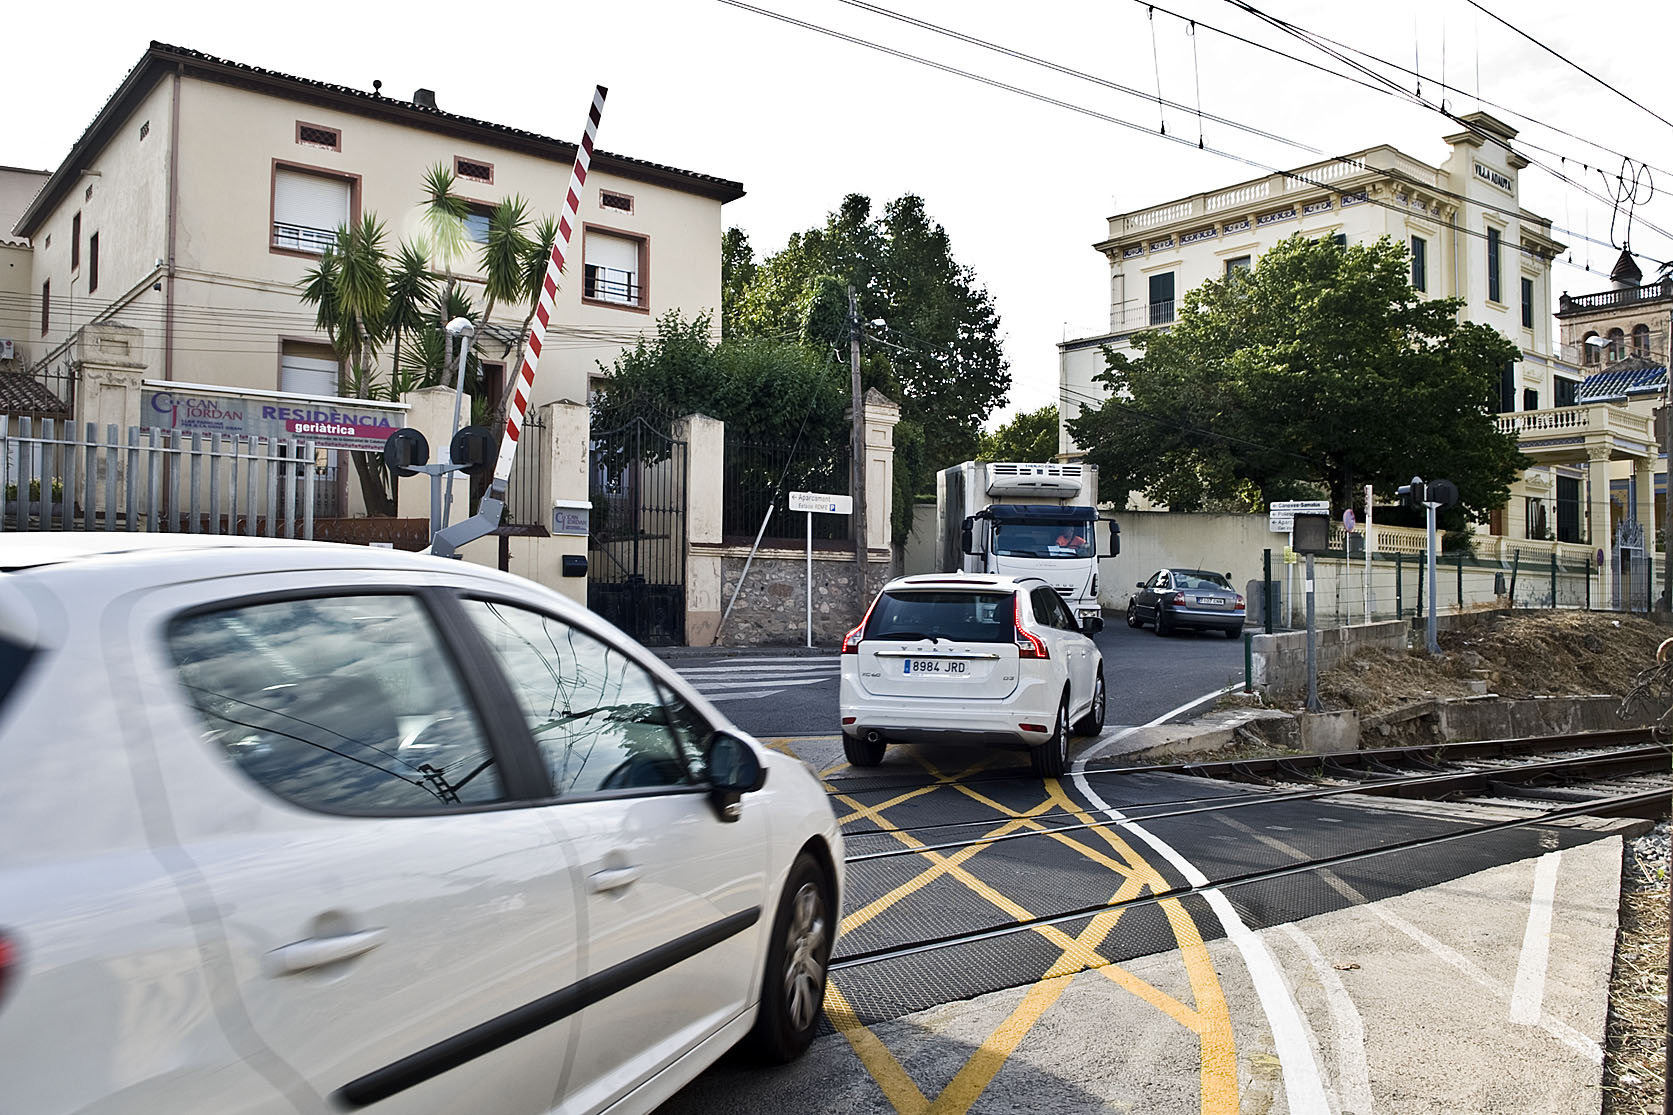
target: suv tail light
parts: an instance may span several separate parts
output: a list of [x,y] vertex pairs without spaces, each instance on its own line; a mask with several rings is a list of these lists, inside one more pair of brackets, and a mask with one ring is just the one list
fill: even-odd
[[841,647],[840,653],[845,655],[858,653],[858,647],[863,638],[864,632],[869,622],[869,618],[876,606],[877,598],[875,598],[867,610],[859,625],[854,628],[845,635]]
[[2,930],[0,930],[0,1002],[3,1002],[10,985],[14,980],[20,966],[20,955],[15,941]]
[[1014,620],[1016,635],[1016,641],[1020,659],[1049,659],[1049,652],[1043,640],[1022,625],[1020,618]]

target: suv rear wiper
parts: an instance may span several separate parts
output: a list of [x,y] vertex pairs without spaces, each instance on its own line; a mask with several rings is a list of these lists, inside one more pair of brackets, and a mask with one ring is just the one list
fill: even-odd
[[926,640],[936,642],[942,637],[914,631],[896,631],[898,632],[880,633],[869,637],[876,639]]

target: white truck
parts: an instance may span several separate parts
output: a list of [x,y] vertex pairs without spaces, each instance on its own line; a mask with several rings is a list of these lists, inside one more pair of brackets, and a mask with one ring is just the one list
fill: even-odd
[[1112,521],[1102,530],[1097,509],[1097,467],[1070,463],[967,462],[941,471],[937,478],[937,554],[940,570],[1038,577],[1053,586],[1088,632],[1102,627],[1097,584],[1098,557],[1119,554],[1119,526]]

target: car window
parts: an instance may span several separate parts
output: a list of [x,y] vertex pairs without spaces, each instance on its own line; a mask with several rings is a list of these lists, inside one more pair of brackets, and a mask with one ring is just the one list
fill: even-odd
[[1064,630],[1073,631],[1078,631],[1079,627],[1060,596],[1055,590],[1049,588],[1044,591],[1047,598],[1047,606],[1051,611],[1054,617],[1054,625]]
[[504,800],[501,780],[476,714],[423,604],[413,596],[395,594],[325,597],[266,602],[189,615],[174,621],[166,635],[179,678],[204,724],[205,736],[243,773],[272,792],[300,805],[332,812],[419,812]]
[[1229,583],[1221,575],[1210,573],[1193,572],[1178,575],[1179,587],[1186,590],[1195,590],[1230,589]]
[[863,636],[868,639],[947,639],[964,642],[1012,642],[1015,638],[1015,603],[1011,592],[927,591],[895,590],[881,593]]
[[547,766],[554,788],[560,796],[697,784],[707,780],[699,751],[708,733],[707,725],[683,701],[657,684],[652,675],[622,651],[555,617],[496,601],[469,600],[461,603],[497,658]]
[[1063,628],[1063,624],[1061,615],[1057,606],[1057,597],[1055,591],[1046,586],[1031,591],[1031,601],[1035,617],[1038,622],[1054,628]]

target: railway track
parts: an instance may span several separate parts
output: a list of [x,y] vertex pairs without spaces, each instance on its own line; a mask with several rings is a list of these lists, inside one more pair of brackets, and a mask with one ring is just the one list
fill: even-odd
[[[1100,794],[1115,801],[1123,784],[1144,784],[1150,800],[1122,803],[1118,819],[1079,805],[1032,812],[995,834],[1001,814],[887,826],[862,816],[850,827],[848,863],[854,880],[876,873],[881,888],[903,869],[979,854],[998,877],[1034,878],[1030,893],[1048,901],[1028,904],[1029,917],[997,916],[1002,910],[979,903],[924,911],[926,916],[843,940],[831,966],[837,972],[896,972],[890,962],[952,964],[962,957],[1017,956],[1019,980],[1027,978],[1028,935],[1074,926],[1111,911],[1152,909],[1167,900],[1195,901],[1215,890],[1252,909],[1268,909],[1270,925],[1296,912],[1297,895],[1348,875],[1364,880],[1398,877],[1400,890],[1475,870],[1477,861],[1521,859],[1547,848],[1594,839],[1600,834],[1575,825],[1587,817],[1666,815],[1672,752],[1642,729],[1537,738],[1090,770],[1084,773]],[[1117,902],[1073,853],[1054,861],[1061,844],[1141,826],[1173,832],[1169,839],[1203,864],[1207,882],[1192,886],[1182,879]],[[1499,812],[1388,813],[1389,797],[1499,806]],[[1283,844],[1293,855],[1256,849],[1268,828],[1284,832],[1316,822],[1314,829]],[[879,790],[898,795],[918,786],[945,786],[945,778],[893,780]],[[1030,776],[982,773],[973,784],[1024,783]],[[959,809],[973,804],[969,795],[960,795]],[[1239,844],[1255,853],[1238,857]]]

